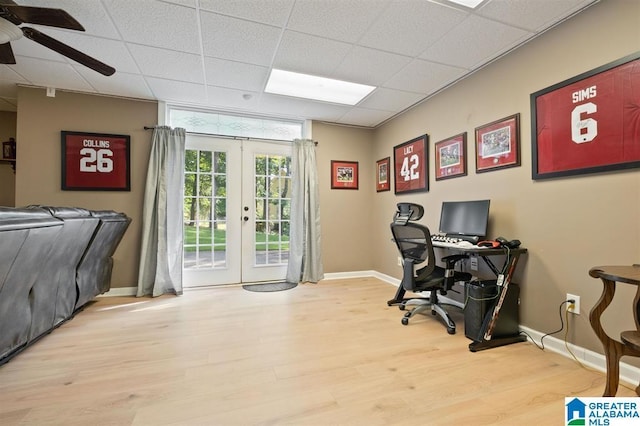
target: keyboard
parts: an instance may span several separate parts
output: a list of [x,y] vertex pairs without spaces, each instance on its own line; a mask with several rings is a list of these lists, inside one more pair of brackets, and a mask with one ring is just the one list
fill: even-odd
[[432,242],[450,243],[454,244],[457,243],[464,241],[462,238],[449,236],[441,234],[432,234],[431,237]]
[[481,248],[469,241],[462,238],[454,237],[439,234],[435,234],[431,236],[432,243],[434,247],[438,247],[457,248],[461,249],[464,248]]

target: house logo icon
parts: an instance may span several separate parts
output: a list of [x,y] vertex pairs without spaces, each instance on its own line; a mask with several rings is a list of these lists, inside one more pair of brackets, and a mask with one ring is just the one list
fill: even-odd
[[566,404],[566,426],[573,426],[577,425],[584,426],[586,418],[586,404],[578,398],[575,398]]

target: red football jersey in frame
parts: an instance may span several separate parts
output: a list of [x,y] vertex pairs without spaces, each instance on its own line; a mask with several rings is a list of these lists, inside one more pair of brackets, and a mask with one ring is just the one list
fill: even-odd
[[118,135],[62,131],[62,189],[69,190],[121,190],[126,191],[130,190],[130,173],[129,168],[130,146],[130,137],[126,135]]
[[636,59],[539,95],[535,99],[536,129],[535,142],[537,146],[537,170],[534,168],[534,177],[542,177],[546,174],[577,174],[579,170],[590,169],[597,171],[612,165],[631,164],[640,161],[640,59]]
[[428,170],[427,166],[428,160],[428,135],[424,135],[394,147],[394,170],[395,194],[413,192],[428,191]]

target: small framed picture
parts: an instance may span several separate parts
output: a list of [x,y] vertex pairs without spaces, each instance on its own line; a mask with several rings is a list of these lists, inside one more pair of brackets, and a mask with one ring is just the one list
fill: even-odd
[[518,113],[476,128],[475,130],[476,148],[476,173],[486,172],[506,168],[520,166],[520,146],[519,137],[520,131],[519,120],[520,114]]
[[2,159],[5,160],[15,160],[16,158],[16,143],[14,138],[10,138],[9,141],[6,141],[2,143]]
[[390,162],[390,157],[386,157],[376,162],[376,191],[379,192],[390,191],[390,178],[389,174]]
[[358,162],[348,161],[343,161],[331,160],[331,189],[358,189]]
[[467,138],[467,133],[466,132],[453,136],[439,142],[435,143],[435,161],[436,169],[435,171],[436,181],[463,176],[467,176],[467,156],[466,152]]
[[395,194],[411,193],[416,192],[428,192],[428,140],[429,136],[425,134],[394,147],[394,176]]
[[67,131],[61,131],[62,162],[61,167],[61,190],[110,191],[130,191],[130,136],[126,135],[104,134]]

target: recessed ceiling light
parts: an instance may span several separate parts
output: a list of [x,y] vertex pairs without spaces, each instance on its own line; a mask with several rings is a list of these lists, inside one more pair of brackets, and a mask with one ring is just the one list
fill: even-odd
[[273,69],[266,86],[265,91],[270,93],[317,100],[350,105],[356,104],[375,89],[375,87],[361,84],[297,73],[275,69]]
[[479,4],[483,2],[485,0],[447,0],[450,2],[458,4],[467,7],[472,8],[476,8]]

